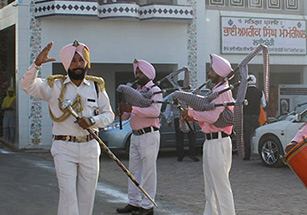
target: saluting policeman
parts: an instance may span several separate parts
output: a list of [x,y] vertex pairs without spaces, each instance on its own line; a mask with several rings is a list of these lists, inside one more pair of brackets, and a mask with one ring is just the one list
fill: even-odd
[[[54,160],[60,193],[58,209],[58,215],[91,215],[92,213],[99,171],[99,163],[100,147],[97,141],[84,129],[89,128],[97,132],[100,127],[104,127],[110,124],[114,119],[114,114],[111,108],[108,96],[105,90],[104,81],[102,78],[86,75],[87,71],[90,67],[89,48],[84,44],[77,41],[67,45],[61,49],[60,56],[63,66],[69,75],[57,75],[51,76],[46,79],[37,77],[37,74],[43,64],[49,62],[56,60],[48,56],[54,42],[49,43],[37,57],[34,64],[29,67],[21,82],[21,88],[28,94],[34,97],[48,102],[50,115],[53,122],[52,130],[53,140],[51,151]],[[67,111],[60,109],[61,101],[68,99],[73,102],[72,107],[78,114],[80,119],[76,121],[74,117]]]

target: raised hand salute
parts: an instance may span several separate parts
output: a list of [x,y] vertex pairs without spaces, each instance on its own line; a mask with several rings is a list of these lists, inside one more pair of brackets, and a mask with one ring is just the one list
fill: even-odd
[[35,61],[35,65],[37,66],[41,66],[44,62],[45,63],[53,61],[57,61],[56,60],[55,58],[49,58],[49,56],[48,56],[51,49],[53,45],[53,41],[51,41],[40,53],[37,57]]

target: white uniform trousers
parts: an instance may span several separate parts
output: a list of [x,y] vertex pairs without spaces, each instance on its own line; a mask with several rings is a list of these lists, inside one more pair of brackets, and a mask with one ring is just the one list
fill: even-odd
[[221,138],[221,134],[219,131],[219,138],[217,139],[205,140],[203,148],[203,168],[205,191],[206,204],[205,206],[204,215],[235,215],[235,211],[234,204],[233,195],[229,179],[229,174],[231,166],[232,160],[232,145],[230,137]]
[[98,178],[99,170],[99,157],[101,150],[97,140],[91,140],[91,141],[80,143],[64,141],[54,141],[52,145],[51,152],[54,160],[60,193],[58,209],[58,215],[91,215],[93,210],[94,201]]
[[[157,182],[157,176],[156,163],[159,150],[160,142],[160,135],[159,131],[155,131],[136,136],[138,135],[132,135],[131,138],[129,160],[129,170],[131,173],[148,194],[154,200],[156,194]],[[152,203],[139,189],[129,178],[128,185],[128,194],[129,204],[147,209],[154,207]]]

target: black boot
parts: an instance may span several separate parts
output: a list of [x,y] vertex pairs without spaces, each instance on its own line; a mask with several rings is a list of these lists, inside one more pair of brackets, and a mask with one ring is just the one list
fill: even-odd
[[140,207],[137,207],[129,204],[127,205],[123,208],[118,208],[116,209],[117,213],[130,213],[134,211],[137,211],[141,209]]
[[154,212],[153,208],[147,209],[141,208],[137,211],[132,212],[132,215],[153,215],[154,213]]

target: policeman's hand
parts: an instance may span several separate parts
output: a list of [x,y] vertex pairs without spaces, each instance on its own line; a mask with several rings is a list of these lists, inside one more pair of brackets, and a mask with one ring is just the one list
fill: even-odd
[[84,117],[80,118],[73,123],[78,123],[80,127],[83,127],[81,128],[86,129],[90,127],[91,125],[90,120],[88,118]]
[[56,61],[56,59],[54,58],[49,58],[49,56],[48,56],[51,49],[53,45],[53,42],[50,42],[40,53],[37,57],[35,61],[35,65],[40,66],[44,63],[52,61]]
[[297,142],[293,141],[291,142],[286,146],[285,151],[287,153],[298,144]]
[[172,128],[172,122],[169,122],[168,125],[169,128]]

